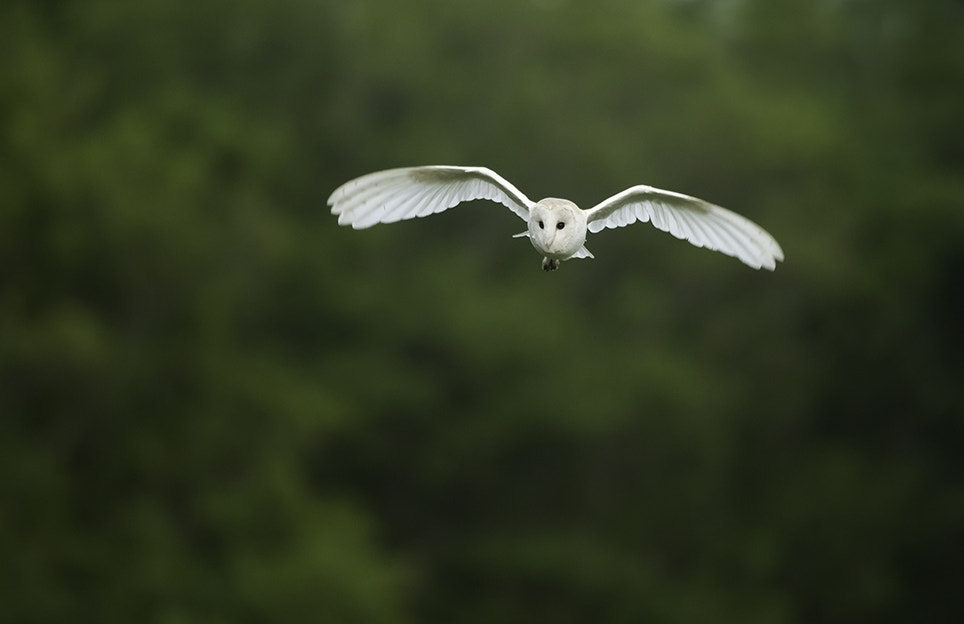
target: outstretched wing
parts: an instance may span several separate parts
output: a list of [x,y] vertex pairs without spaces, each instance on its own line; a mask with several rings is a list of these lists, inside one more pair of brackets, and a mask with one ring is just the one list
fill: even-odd
[[378,223],[389,223],[438,213],[465,201],[480,199],[492,200],[505,205],[525,221],[534,203],[510,183],[490,169],[482,167],[425,166],[394,169],[369,174],[347,182],[334,191],[328,199],[332,214],[337,215],[339,224],[350,225],[355,229],[367,228]]
[[731,211],[690,196],[642,185],[632,187],[609,198],[587,211],[588,229],[594,233],[606,228],[622,227],[638,221],[643,222],[649,221],[660,230],[670,233],[677,238],[687,240],[697,247],[703,247],[735,257],[755,269],[763,268],[774,270],[777,261],[783,261],[783,251],[775,239],[759,225]]

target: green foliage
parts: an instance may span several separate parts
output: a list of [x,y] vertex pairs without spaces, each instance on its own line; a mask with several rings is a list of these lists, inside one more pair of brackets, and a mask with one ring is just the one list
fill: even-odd
[[[964,514],[963,300],[959,283],[964,264],[964,15],[958,2],[557,0],[467,2],[94,0],[87,2],[7,2],[0,13],[0,622],[640,622],[958,621],[958,549]],[[488,165],[534,197],[567,196],[584,207],[630,184],[646,183],[702,196],[758,220],[783,243],[788,261],[763,275],[642,226],[599,234],[588,242],[597,259],[573,261],[547,276],[529,246],[508,236],[523,227],[506,209],[478,202],[427,220],[356,232],[338,227],[323,203],[336,185],[371,170],[415,164]]]

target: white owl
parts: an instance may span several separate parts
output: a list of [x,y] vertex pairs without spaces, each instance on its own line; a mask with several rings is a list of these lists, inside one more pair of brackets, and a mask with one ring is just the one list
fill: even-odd
[[692,244],[735,257],[752,268],[773,270],[784,257],[781,247],[771,235],[755,223],[731,211],[690,196],[642,185],[629,188],[585,211],[566,199],[548,198],[534,202],[494,171],[483,167],[425,166],[387,170],[369,174],[347,182],[334,191],[328,199],[332,214],[338,215],[338,223],[358,229],[438,213],[468,200],[487,199],[505,205],[528,224],[528,230],[514,236],[529,238],[533,246],[544,256],[542,266],[545,271],[556,270],[564,259],[594,257],[584,246],[587,234],[649,220],[656,227]]

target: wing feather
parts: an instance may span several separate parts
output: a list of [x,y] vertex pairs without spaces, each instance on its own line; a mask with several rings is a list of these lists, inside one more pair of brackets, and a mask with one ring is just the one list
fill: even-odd
[[737,258],[752,268],[774,270],[777,261],[783,261],[783,252],[776,240],[759,225],[740,215],[697,198],[648,186],[634,186],[609,198],[587,211],[588,230],[595,233],[607,228],[617,228],[636,222],[650,222],[657,228],[696,246],[718,251]]
[[345,183],[333,192],[327,202],[340,224],[359,229],[370,227],[378,223],[388,223],[431,215],[451,208],[462,202],[479,199],[491,200],[504,205],[525,221],[534,203],[513,185],[488,168],[479,167],[427,166],[393,169],[369,174]]

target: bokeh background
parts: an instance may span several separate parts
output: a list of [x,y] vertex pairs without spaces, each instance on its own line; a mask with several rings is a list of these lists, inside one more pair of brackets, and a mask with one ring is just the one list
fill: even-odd
[[[250,622],[360,624],[593,622],[749,623],[960,622],[964,615],[964,4],[954,0],[145,0],[6,1],[0,14],[0,621],[189,624]],[[525,227],[508,209],[477,201],[440,216],[357,232],[337,226],[325,203],[337,185],[372,170],[419,164],[489,165],[534,198],[561,195],[586,207],[629,185],[645,183],[706,198],[755,219],[782,242],[787,260],[773,273],[759,272],[641,225],[591,237],[596,259],[573,261],[546,275],[529,244],[509,237]]]

